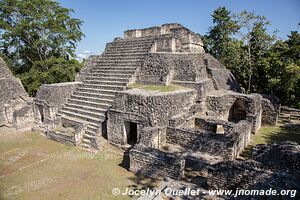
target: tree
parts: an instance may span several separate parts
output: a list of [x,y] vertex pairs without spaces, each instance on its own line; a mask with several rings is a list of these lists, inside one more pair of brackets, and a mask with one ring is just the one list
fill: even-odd
[[240,28],[236,20],[233,19],[233,14],[224,7],[220,7],[214,11],[212,15],[213,19],[214,26],[210,27],[208,34],[203,37],[204,44],[207,51],[222,62],[226,67],[232,71],[238,81],[243,88],[247,84],[246,80],[247,74],[244,69],[244,64],[243,62],[246,55],[244,47],[242,42],[235,38],[235,34],[237,33]]
[[222,62],[225,63],[228,68],[232,68],[232,65],[234,65],[234,59],[237,52],[235,51],[238,44],[232,39],[232,35],[238,31],[238,26],[236,21],[232,20],[230,12],[224,7],[220,7],[214,11],[212,15],[213,19],[214,26],[209,29],[208,35],[204,36],[204,40],[205,46],[209,53],[210,53]]
[[300,107],[300,34],[296,31],[292,31],[290,35],[288,36],[288,40],[285,42],[288,47],[287,51],[282,52],[282,57],[284,58],[285,66],[285,71],[282,83],[286,92],[286,99],[289,101],[286,103],[298,106],[299,109]]
[[[8,63],[11,63],[12,70],[23,79],[33,66],[35,71],[43,71],[41,67],[38,63],[51,59],[53,61],[54,57],[60,61],[62,58],[74,65],[75,61],[70,61],[74,55],[76,44],[83,36],[81,29],[82,22],[78,19],[72,18],[71,14],[73,10],[61,7],[58,2],[50,0],[0,0],[0,52]],[[25,81],[25,88],[29,88],[32,86],[26,85],[31,83]],[[67,70],[70,68],[61,67],[62,69]],[[57,79],[58,83],[64,79]]]
[[61,82],[65,82],[74,81],[76,73],[78,73],[81,67],[81,64],[76,61],[75,59],[71,60],[67,60],[63,58],[59,58],[51,57],[51,58],[41,61],[36,61],[29,71],[22,74],[21,79],[21,80],[29,94],[34,96],[36,92],[40,85],[44,84],[48,84]]
[[[272,36],[267,33],[267,27],[271,23],[263,16],[257,15],[253,12],[242,11],[241,13],[233,15],[239,25],[240,29],[239,28],[238,35],[239,39],[243,42],[243,44],[246,48],[246,60],[244,61],[245,65],[244,65],[247,69],[248,80],[247,81],[247,93],[254,92],[258,91],[258,88],[253,85],[253,76],[257,74],[257,69],[261,69],[265,63],[262,59],[266,51],[271,45],[275,38],[275,36]],[[260,68],[259,65],[262,65]]]

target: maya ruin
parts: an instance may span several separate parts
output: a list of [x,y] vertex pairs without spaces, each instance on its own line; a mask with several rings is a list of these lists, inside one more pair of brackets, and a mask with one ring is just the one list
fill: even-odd
[[[275,96],[243,93],[233,74],[219,61],[204,50],[203,43],[199,35],[180,24],[172,23],[153,27],[125,31],[123,37],[118,37],[106,44],[104,52],[100,55],[90,56],[84,67],[77,75],[75,82],[48,84],[42,85],[34,98],[29,97],[19,80],[13,76],[3,60],[0,61],[0,106],[0,125],[20,128],[29,125],[34,131],[43,133],[47,138],[96,153],[104,143],[108,143],[122,150],[129,164],[128,169],[136,174],[161,180],[167,177],[175,181],[180,181],[187,171],[200,171],[206,173],[207,184],[209,188],[256,188],[260,186],[267,187],[266,179],[273,179],[272,187],[283,187],[279,180],[287,182],[287,187],[294,187],[299,180],[300,148],[299,144],[290,142],[272,145],[263,145],[255,147],[253,157],[246,161],[236,160],[249,144],[251,136],[256,134],[262,126],[276,125],[281,111],[300,119],[300,113],[296,110],[281,109],[279,101]],[[149,90],[143,85],[155,85],[162,88],[172,88],[166,91],[160,90]],[[242,181],[236,177],[244,177]],[[289,168],[289,173],[284,173]]]

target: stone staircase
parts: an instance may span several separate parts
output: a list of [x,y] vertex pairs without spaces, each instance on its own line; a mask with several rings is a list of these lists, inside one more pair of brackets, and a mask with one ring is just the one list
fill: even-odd
[[280,116],[279,114],[278,122],[282,124],[292,123],[296,124],[300,124],[300,109],[290,108],[291,107],[282,106],[281,109]]
[[116,92],[119,91],[125,90],[127,85],[134,80],[135,74],[137,69],[142,63],[154,43],[154,40],[150,38],[137,38],[139,39],[122,40],[113,42],[107,44],[105,52],[101,56],[101,57],[91,68],[88,73],[85,74],[82,82],[74,92],[62,109],[58,111],[59,115],[63,118],[74,121],[83,122],[81,121],[87,122],[88,126],[81,143],[82,147],[90,149],[97,148],[97,140],[96,138],[97,134],[101,134],[102,124],[106,118],[106,113],[114,101]]

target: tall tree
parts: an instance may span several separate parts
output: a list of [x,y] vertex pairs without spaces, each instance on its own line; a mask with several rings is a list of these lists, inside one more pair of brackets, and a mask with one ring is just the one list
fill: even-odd
[[207,50],[214,56],[222,61],[225,61],[226,64],[233,57],[227,54],[232,54],[234,49],[231,49],[231,44],[235,43],[232,39],[232,35],[236,33],[237,32],[239,27],[238,26],[236,22],[237,21],[232,20],[230,12],[224,7],[219,7],[214,11],[212,15],[214,26],[210,28],[210,29],[207,36],[205,36],[205,42]]
[[[33,95],[38,88],[43,83],[51,83],[54,81],[51,77],[53,73],[46,73],[46,71],[60,71],[69,75],[65,77],[56,76],[55,81],[58,82],[74,80],[75,72],[78,68],[78,62],[73,60],[76,44],[83,36],[81,29],[82,21],[71,17],[73,10],[61,6],[57,1],[51,0],[0,0],[0,54],[11,66],[15,74],[20,77],[26,89]],[[43,74],[43,80],[39,81],[30,81],[31,79],[40,80],[40,74]],[[30,70],[31,74],[27,74]],[[58,63],[62,64],[59,67]],[[44,77],[48,75],[49,77]]]
[[247,74],[248,78],[247,83],[247,93],[257,91],[257,87],[253,84],[253,76],[256,75],[257,69],[259,69],[258,65],[263,64],[263,55],[270,46],[273,41],[275,37],[268,34],[267,31],[267,27],[271,23],[263,16],[257,15],[253,12],[242,11],[241,13],[235,15],[234,17],[239,25],[240,28],[238,32],[238,37],[243,43],[246,48],[246,55],[245,65],[244,65],[247,69]]
[[233,19],[231,12],[224,7],[219,7],[213,12],[212,16],[214,25],[210,28],[208,34],[203,37],[204,44],[207,51],[222,62],[223,64],[235,74],[235,76],[241,84],[242,86],[246,84],[244,82],[246,74],[243,70],[243,65],[242,61],[245,54],[243,48],[243,44],[238,40],[233,37],[238,32],[239,28],[237,21]]
[[282,53],[283,54],[282,56],[285,60],[285,71],[282,83],[285,87],[286,94],[286,98],[290,101],[286,103],[297,105],[300,110],[300,34],[296,31],[292,31],[290,35],[289,34],[288,39],[285,43],[286,43],[288,47],[288,50]]
[[83,34],[80,27],[82,23],[79,19],[72,18],[71,14],[73,10],[61,7],[58,2],[50,0],[0,0],[0,52],[12,61],[15,71],[19,73],[29,70],[34,63],[34,62],[48,59],[52,57],[63,57],[67,59],[71,56],[74,56],[74,51],[76,47],[76,43],[81,40]]

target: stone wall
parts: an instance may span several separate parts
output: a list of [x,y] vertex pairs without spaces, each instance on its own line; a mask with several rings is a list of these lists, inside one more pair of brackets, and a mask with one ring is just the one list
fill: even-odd
[[268,125],[272,126],[276,125],[280,111],[280,105],[278,97],[266,95],[261,95],[265,98],[262,99],[262,111],[263,109],[262,116],[262,125],[266,126]]
[[124,32],[124,39],[127,40],[143,37],[155,37],[156,41],[154,45],[154,52],[183,52],[202,53],[204,52],[203,43],[200,36],[179,24],[173,23],[171,24],[165,24],[161,26],[157,26],[143,29],[139,29],[129,30]]
[[232,159],[233,152],[231,148],[232,148],[234,144],[234,140],[231,138],[224,137],[224,135],[214,133],[202,132],[196,130],[190,129],[186,129],[172,128],[168,127],[167,132],[167,143],[180,145],[182,147],[193,151],[209,153],[213,155],[217,155],[222,157],[226,159]]
[[[291,199],[291,196],[298,200],[299,196],[296,192],[300,189],[299,178],[299,161],[300,149],[298,143],[288,142],[284,142],[277,144],[268,144],[258,145],[253,148],[252,157],[251,159],[245,161],[241,160],[237,161],[228,161],[220,162],[210,167],[208,171],[207,182],[209,189],[226,189],[237,190],[235,189],[263,190],[267,191],[271,188],[276,190],[279,192],[282,190],[289,190],[294,192],[284,196],[260,196],[261,199],[280,199]],[[258,196],[252,196],[238,196],[237,199],[252,199]]]
[[202,54],[193,54],[155,53],[149,53],[143,65],[137,73],[137,82],[145,84],[163,84],[167,85],[174,81],[199,82],[208,79],[208,76],[204,62]]
[[222,134],[214,132],[211,128],[203,129],[202,130],[168,127],[167,132],[166,142],[171,144],[175,144],[179,145],[184,148],[197,152],[209,153],[211,155],[224,157],[222,158],[227,159],[233,159],[237,157],[247,145],[250,141],[250,135],[251,127],[248,122],[242,121],[237,124],[227,124]]
[[33,125],[34,121],[33,122],[34,117],[33,112],[33,108],[31,104],[29,104],[22,107],[23,108],[14,111],[13,114],[13,126],[18,129],[21,128],[31,126]]
[[183,54],[167,53],[152,53],[147,56],[142,67],[137,72],[137,82],[144,84],[158,84],[167,85],[171,83],[190,87],[196,89],[198,93],[198,98],[200,102],[207,94],[215,89],[220,90],[226,89],[236,91],[240,91],[239,85],[231,73],[218,61],[210,55],[205,53],[199,54],[189,54],[181,53]]
[[249,161],[243,161],[245,162],[237,161],[226,161],[218,163],[211,167],[208,172],[207,182],[209,186],[209,188],[214,189],[230,189],[234,190],[238,188],[245,189],[257,181],[262,180],[270,175],[270,171],[269,173],[265,171],[260,163],[251,160]]
[[[30,104],[30,100],[31,101],[20,80],[15,77],[14,76],[8,67],[5,63],[1,57],[0,60],[0,126],[5,125],[13,125],[13,122],[16,126],[16,122],[14,118],[14,111],[22,109],[25,105],[26,107]],[[32,117],[30,121],[33,121]]]
[[203,59],[207,68],[207,72],[211,80],[212,79],[213,80],[215,89],[218,90],[232,90],[237,92],[241,92],[241,89],[238,83],[231,72],[218,60],[211,55],[209,54],[203,54]]
[[53,140],[63,143],[76,146],[79,145],[85,132],[87,128],[87,124],[83,122],[80,122],[67,119],[63,118],[59,118],[55,123],[50,124],[47,128],[46,132],[46,136]]
[[137,75],[137,83],[148,84],[153,84],[166,85],[170,84],[170,83],[172,79],[172,74],[174,73],[174,69],[172,68],[173,64],[172,56],[168,56],[164,54],[150,53],[146,58],[142,67],[138,70]]
[[252,159],[262,163],[265,167],[266,166],[271,169],[276,170],[285,170],[287,169],[291,171],[300,169],[300,145],[295,142],[290,142],[285,142],[270,144],[259,144],[255,146],[252,150]]
[[52,122],[55,118],[58,110],[66,103],[67,99],[71,96],[73,92],[80,83],[81,82],[69,82],[65,83],[45,84],[43,84],[37,92],[36,97],[35,97],[33,106],[34,108],[34,116],[36,123],[43,123],[41,122],[47,123]]
[[139,174],[150,177],[161,179],[165,177],[169,177],[174,179],[178,179],[182,177],[184,172],[184,167],[185,163],[184,159],[182,159],[170,153],[163,152],[159,150],[151,148],[146,147],[141,145],[137,145],[132,149],[131,149],[129,153],[130,161],[130,171]]
[[172,23],[168,24],[165,24],[161,26],[149,27],[150,28],[138,29],[128,30],[124,32],[124,39],[130,39],[139,37],[143,37],[156,36],[167,34],[170,34],[172,29],[177,28],[184,27],[180,24],[176,23]]
[[[138,138],[148,140],[149,134],[142,135],[144,133],[149,133],[149,130],[143,128],[148,127],[155,127],[159,130],[164,129],[160,127],[165,127],[173,116],[182,115],[192,115],[191,107],[194,106],[196,94],[194,90],[190,89],[171,92],[145,91],[138,89],[133,89],[117,93],[117,97],[112,107],[108,112],[108,119],[107,124],[108,140],[120,144],[126,144],[126,135],[124,131],[124,122],[127,121],[138,123]],[[162,136],[164,131],[159,131]],[[159,140],[164,140],[161,136]],[[155,146],[158,144],[152,144]]]
[[246,120],[252,124],[252,133],[256,133],[259,129],[261,125],[261,121],[262,107],[261,103],[262,99],[261,95],[257,94],[252,94],[248,95],[234,92],[221,90],[222,91],[215,91],[207,96],[206,102],[207,110],[206,112],[208,116],[215,117],[219,119],[228,120],[230,117],[230,113],[236,104],[234,104],[238,102],[243,104],[245,114],[245,118],[240,120]]
[[141,132],[142,138],[141,136],[138,142],[140,142],[139,143],[152,148],[158,149],[162,147],[166,144],[166,131],[167,127],[165,126],[160,126],[156,127],[146,127],[141,130]]

